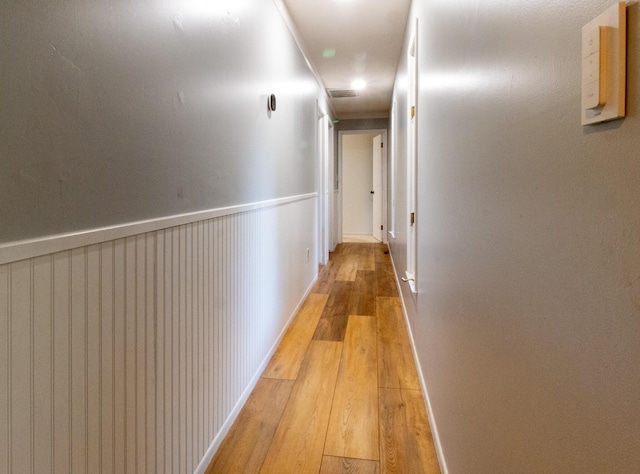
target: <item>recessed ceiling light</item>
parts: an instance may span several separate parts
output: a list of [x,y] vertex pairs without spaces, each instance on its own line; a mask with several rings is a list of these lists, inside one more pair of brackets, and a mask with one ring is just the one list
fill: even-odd
[[362,79],[357,79],[352,82],[351,87],[355,90],[360,90],[366,87],[367,83]]

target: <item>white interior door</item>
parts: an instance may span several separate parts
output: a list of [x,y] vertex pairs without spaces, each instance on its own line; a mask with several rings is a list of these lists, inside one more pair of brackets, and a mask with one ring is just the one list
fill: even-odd
[[383,144],[382,139],[382,135],[377,135],[373,140],[373,181],[372,186],[373,208],[372,230],[372,234],[375,239],[382,241],[382,158],[382,148]]
[[344,235],[372,236],[372,211],[373,207],[372,190],[373,170],[372,149],[373,139],[378,133],[367,133],[358,132],[343,135],[342,142],[343,146],[342,189],[343,196],[342,229]]
[[408,63],[408,104],[409,116],[407,174],[407,204],[408,208],[407,225],[407,267],[405,280],[409,283],[412,293],[416,294],[417,288],[416,284],[417,278],[417,221],[417,184],[416,180],[417,172],[417,122],[418,118],[417,97],[418,78],[417,73],[418,68],[417,61],[417,43],[418,25],[416,19],[415,32],[409,50]]
[[329,222],[330,217],[329,200],[329,156],[327,143],[328,129],[328,117],[318,108],[318,123],[317,134],[318,166],[319,170],[318,175],[318,263],[325,265],[328,261],[329,255],[329,231],[330,227]]

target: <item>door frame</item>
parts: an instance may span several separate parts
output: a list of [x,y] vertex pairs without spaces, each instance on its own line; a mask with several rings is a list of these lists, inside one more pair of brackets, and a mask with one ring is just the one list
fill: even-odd
[[[372,156],[373,166],[373,171],[371,192],[373,193],[372,226],[372,234],[374,238],[380,241],[385,241],[383,236],[384,230],[382,204],[382,154],[384,147],[384,143],[382,134],[377,134],[372,138],[373,144]],[[379,140],[380,145],[376,144]]]
[[419,113],[418,100],[419,96],[418,53],[418,19],[416,18],[414,31],[410,38],[407,54],[408,61],[407,74],[408,83],[407,106],[409,114],[408,121],[407,148],[407,261],[404,281],[408,282],[411,290],[411,294],[415,296],[417,292],[418,267],[417,263],[418,231],[419,227],[418,216],[417,182],[418,162],[418,127]]
[[333,182],[333,166],[329,166],[333,161],[332,131],[333,125],[327,114],[317,101],[316,101],[317,113],[316,142],[317,155],[318,157],[317,164],[318,168],[317,173],[317,191],[318,196],[317,215],[317,233],[318,237],[317,248],[317,262],[322,265],[327,265],[329,258],[329,253],[333,248],[331,235],[333,223],[333,195],[331,182]]
[[382,182],[382,201],[381,206],[383,231],[382,233],[383,243],[388,243],[387,206],[388,194],[387,171],[388,149],[388,129],[383,129],[342,130],[338,131],[338,145],[337,149],[338,155],[338,177],[337,182],[338,188],[337,197],[337,201],[333,218],[333,224],[337,230],[338,243],[342,243],[342,229],[343,199],[342,184],[343,170],[343,135],[349,135],[375,133],[382,135],[383,147],[381,168]]

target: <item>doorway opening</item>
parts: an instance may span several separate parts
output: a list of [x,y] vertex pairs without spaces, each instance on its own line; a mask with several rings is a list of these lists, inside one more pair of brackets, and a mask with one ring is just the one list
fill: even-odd
[[386,142],[387,130],[362,130],[360,131],[340,131],[339,136],[338,152],[340,175],[340,194],[341,202],[339,219],[341,242],[386,242],[386,181],[387,149]]
[[332,217],[334,205],[333,203],[334,195],[332,191],[332,184],[334,180],[333,153],[333,141],[332,124],[328,116],[317,103],[317,115],[318,119],[317,130],[317,152],[319,157],[317,175],[318,203],[317,216],[318,220],[317,224],[318,238],[318,253],[317,260],[320,265],[328,264],[329,254],[335,247],[332,240],[334,221]]

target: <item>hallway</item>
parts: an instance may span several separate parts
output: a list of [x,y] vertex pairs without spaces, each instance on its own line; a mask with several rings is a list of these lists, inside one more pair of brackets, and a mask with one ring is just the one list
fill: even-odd
[[208,473],[362,472],[366,473],[389,472],[433,473],[440,472],[403,316],[390,258],[385,244],[339,244],[320,274],[318,280],[288,330],[253,392],[208,468]]

